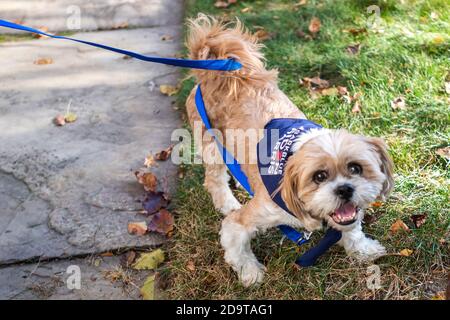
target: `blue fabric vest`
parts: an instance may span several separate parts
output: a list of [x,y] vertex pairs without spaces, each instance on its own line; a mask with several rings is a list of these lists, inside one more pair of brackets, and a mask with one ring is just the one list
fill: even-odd
[[258,144],[257,148],[258,154],[258,165],[260,174],[263,182],[269,194],[275,203],[290,214],[294,215],[287,207],[281,196],[281,192],[273,193],[278,187],[284,173],[285,167],[289,158],[293,153],[291,149],[295,141],[302,135],[311,131],[311,129],[323,129],[321,126],[309,120],[304,119],[278,118],[268,122],[264,128],[264,136]]

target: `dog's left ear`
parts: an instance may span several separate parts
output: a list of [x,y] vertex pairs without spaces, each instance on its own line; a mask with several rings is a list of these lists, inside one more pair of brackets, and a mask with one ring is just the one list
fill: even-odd
[[393,176],[393,161],[389,155],[387,146],[383,139],[379,138],[368,138],[367,142],[372,146],[377,153],[381,162],[380,169],[385,175],[386,179],[384,183],[383,182],[383,187],[380,193],[380,197],[385,200],[392,190],[394,185]]

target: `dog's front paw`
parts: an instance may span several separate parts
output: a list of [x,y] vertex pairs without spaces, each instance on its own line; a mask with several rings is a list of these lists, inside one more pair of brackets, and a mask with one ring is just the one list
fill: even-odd
[[381,245],[379,241],[368,238],[364,238],[363,240],[356,243],[352,248],[352,249],[347,252],[349,255],[354,257],[360,261],[372,261],[386,254],[386,250],[383,245]]
[[239,278],[242,284],[246,287],[259,283],[261,283],[264,277],[265,269],[263,265],[256,261],[252,261],[244,264],[241,268],[239,274]]
[[242,207],[238,200],[233,197],[229,197],[223,204],[217,206],[221,213],[225,215],[226,215],[233,211],[238,210]]

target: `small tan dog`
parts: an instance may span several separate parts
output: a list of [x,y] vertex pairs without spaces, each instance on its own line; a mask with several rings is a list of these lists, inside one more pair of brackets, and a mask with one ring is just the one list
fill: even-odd
[[[243,207],[233,195],[228,183],[230,177],[223,162],[205,163],[205,186],[211,195],[215,207],[225,215],[221,231],[221,243],[225,251],[225,259],[238,274],[245,287],[262,281],[265,268],[257,260],[250,247],[251,238],[258,232],[283,224],[312,231],[321,229],[324,221],[330,226],[343,232],[340,242],[348,254],[368,261],[385,253],[384,247],[377,241],[366,237],[362,231],[361,224],[364,209],[377,199],[387,197],[393,185],[392,163],[387,152],[385,143],[380,139],[351,134],[344,130],[323,129],[305,134],[291,148],[292,155],[287,160],[283,177],[278,190],[290,213],[283,209],[273,201],[262,180],[258,165],[250,160],[257,150],[256,141],[245,140],[245,153],[239,154],[235,151],[243,144],[230,146],[225,137],[223,142],[240,163],[256,195]],[[200,14],[197,19],[189,21],[189,34],[187,42],[191,59],[222,59],[233,58],[242,63],[243,69],[232,72],[197,70],[193,72],[201,86],[206,107],[211,124],[226,137],[225,131],[232,129],[244,130],[253,129],[263,129],[270,120],[281,118],[306,119],[304,115],[277,86],[277,71],[265,69],[264,59],[256,38],[245,30],[238,20],[233,26],[221,23],[210,17]],[[186,106],[191,125],[201,120],[195,108],[195,87],[187,100]],[[203,145],[203,152],[213,153],[217,148],[213,140],[195,142],[197,146]]]

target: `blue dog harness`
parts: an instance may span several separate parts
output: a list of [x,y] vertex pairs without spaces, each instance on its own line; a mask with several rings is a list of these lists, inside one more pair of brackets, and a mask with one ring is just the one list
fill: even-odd
[[[266,163],[258,161],[262,179],[270,195],[277,188],[287,160],[291,153],[287,145],[291,146],[296,136],[314,129],[322,128],[311,121],[299,119],[275,119],[266,124],[266,129],[276,129],[278,135],[283,137],[274,146],[276,150],[271,148],[271,144],[265,142],[272,140],[274,131],[268,130],[268,134],[258,144],[258,151],[260,146],[267,146],[265,155],[270,158],[275,155],[274,159]],[[211,70],[228,71],[238,70],[242,68],[242,64],[234,59],[212,60],[194,60],[146,56],[133,52],[96,43],[63,36],[52,35],[39,30],[0,19],[0,27],[4,27],[38,34],[53,38],[72,41],[96,47],[132,57],[140,60],[181,67]],[[205,126],[216,142],[226,165],[233,175],[248,192],[253,197],[253,193],[247,179],[238,162],[219,141],[211,127],[202,96],[199,84],[195,96],[196,106]],[[296,262],[300,266],[306,267],[314,264],[318,257],[341,238],[341,232],[329,228],[319,244],[305,252]],[[309,241],[309,236],[302,233],[287,225],[282,225],[278,227],[288,239],[299,245]],[[272,200],[287,212],[292,214],[287,208],[278,192]]]

